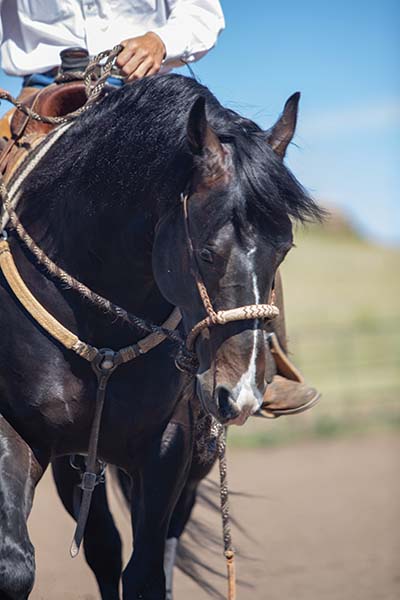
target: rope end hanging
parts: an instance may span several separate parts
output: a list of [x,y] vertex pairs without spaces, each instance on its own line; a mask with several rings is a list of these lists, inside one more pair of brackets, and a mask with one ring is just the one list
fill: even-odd
[[79,553],[80,547],[81,546],[77,544],[75,538],[74,538],[71,544],[70,549],[70,554],[71,558],[75,558]]
[[233,548],[230,522],[229,499],[227,473],[226,450],[226,427],[221,426],[218,444],[219,472],[220,476],[220,501],[222,520],[222,524],[224,548],[224,555],[226,559],[228,587],[228,600],[236,600],[236,579],[235,556]]
[[236,574],[235,557],[235,552],[231,549],[227,551],[226,550],[225,555],[227,568],[228,590],[228,600],[236,600]]

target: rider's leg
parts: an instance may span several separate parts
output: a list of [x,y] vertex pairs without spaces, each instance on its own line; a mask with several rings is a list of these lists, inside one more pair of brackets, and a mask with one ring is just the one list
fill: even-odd
[[25,600],[32,589],[35,575],[35,566],[34,549],[29,538],[27,527],[27,520],[31,509],[35,486],[43,473],[43,469],[36,459],[32,450],[0,414],[0,573],[0,599],[5,600]]
[[[121,540],[108,505],[106,490],[106,484],[99,483],[94,490],[88,519],[85,530],[84,541],[84,550],[86,559],[96,578],[101,595],[102,600],[119,600],[118,588],[122,569],[121,546]],[[81,494],[79,486],[80,480],[80,472],[71,467],[69,457],[62,457],[52,461],[52,470],[58,493],[66,509],[76,520]]]
[[275,303],[279,310],[279,316],[267,323],[267,330],[276,334],[280,345],[285,354],[288,354],[287,343],[286,322],[285,317],[284,298],[283,291],[282,278],[279,270],[278,270],[275,277],[274,296]]
[[267,324],[266,329],[270,336],[269,340],[272,356],[275,362],[276,373],[268,387],[264,397],[264,412],[267,416],[274,417],[287,414],[295,414],[311,408],[318,400],[320,395],[316,390],[305,383],[302,376],[288,358],[288,354],[282,279],[278,270],[275,281],[275,302],[280,311],[279,317]]

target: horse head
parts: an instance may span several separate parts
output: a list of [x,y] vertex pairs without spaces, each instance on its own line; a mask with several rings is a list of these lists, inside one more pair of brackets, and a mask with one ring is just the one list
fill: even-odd
[[[42,247],[56,262],[132,312],[162,323],[172,305],[180,307],[186,335],[207,316],[207,301],[215,312],[271,302],[276,271],[292,244],[292,220],[306,220],[320,216],[321,212],[282,162],[295,131],[299,94],[294,94],[287,102],[281,116],[271,129],[264,131],[253,122],[222,106],[208,89],[193,80],[176,75],[164,75],[141,80],[133,85],[110,93],[97,105],[82,115],[46,155],[25,186],[21,215]],[[198,395],[204,408],[222,422],[241,424],[260,408],[267,385],[273,377],[270,356],[266,349],[264,323],[256,312],[251,318],[202,329],[194,344],[199,366],[196,376]],[[98,344],[111,336],[103,315],[96,312],[93,343]],[[120,344],[127,343],[129,331],[121,328]],[[204,286],[205,294],[199,294],[199,279]],[[182,193],[188,200],[183,204],[179,199]],[[110,228],[114,233],[110,244]]]
[[[153,252],[153,266],[157,282],[163,295],[172,303],[180,307],[186,332],[206,316],[196,281],[200,277],[215,311],[269,302],[272,296],[276,271],[292,244],[292,217],[300,217],[315,206],[283,164],[283,157],[295,131],[299,94],[295,94],[287,101],[282,115],[274,126],[265,133],[253,123],[226,109],[215,111],[215,107],[207,105],[211,119],[207,113],[205,99],[200,96],[192,105],[187,122],[187,145],[193,158],[192,178],[188,185],[187,214],[176,205],[159,221]],[[266,351],[264,326],[260,319],[252,319],[203,329],[195,341],[195,350],[198,358],[197,391],[204,409],[225,424],[243,424],[249,416],[260,409],[266,387],[272,376]]]

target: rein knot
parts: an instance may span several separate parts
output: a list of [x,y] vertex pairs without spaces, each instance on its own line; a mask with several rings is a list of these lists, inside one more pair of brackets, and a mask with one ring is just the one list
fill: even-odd
[[227,312],[222,310],[215,313],[215,324],[222,325],[226,324],[226,319],[225,312]]

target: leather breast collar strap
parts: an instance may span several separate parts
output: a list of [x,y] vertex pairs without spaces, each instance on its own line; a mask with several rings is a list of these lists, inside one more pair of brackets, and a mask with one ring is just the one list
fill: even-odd
[[[81,484],[82,492],[82,498],[75,532],[70,551],[72,558],[77,555],[82,541],[91,503],[92,494],[98,481],[96,470],[98,443],[101,420],[108,382],[110,377],[119,365],[130,362],[139,356],[145,354],[165,340],[166,336],[161,333],[152,333],[135,343],[116,351],[106,348],[99,349],[84,342],[66,328],[38,302],[26,285],[20,275],[16,266],[7,240],[3,238],[0,242],[0,268],[10,288],[21,304],[37,323],[53,338],[67,349],[72,351],[89,362],[97,378],[97,389],[94,415],[90,435],[86,465]],[[175,308],[161,327],[171,330],[176,329],[182,319],[179,308]]]

